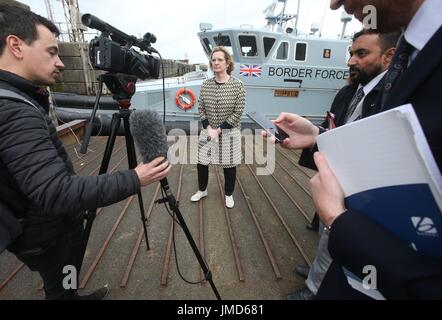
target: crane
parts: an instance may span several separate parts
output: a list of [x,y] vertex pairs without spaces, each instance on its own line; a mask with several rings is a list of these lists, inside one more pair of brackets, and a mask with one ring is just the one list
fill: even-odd
[[[81,22],[81,17],[78,0],[56,0],[62,4],[65,18],[66,31],[67,31],[69,42],[77,44],[79,48],[80,55],[86,88],[86,92],[88,95],[93,93],[91,69],[88,57],[88,46],[85,40],[84,33],[87,29]],[[48,19],[56,24],[60,25],[62,24],[55,21],[51,0],[45,0],[45,2]]]

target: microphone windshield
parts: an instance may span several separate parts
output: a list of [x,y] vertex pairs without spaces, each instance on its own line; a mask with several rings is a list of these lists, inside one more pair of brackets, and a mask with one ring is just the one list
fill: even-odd
[[159,156],[163,156],[167,159],[168,146],[166,132],[160,116],[157,112],[150,110],[136,110],[132,112],[129,120],[130,124],[130,130],[134,138],[134,140],[143,158],[143,162],[146,163],[151,161]]

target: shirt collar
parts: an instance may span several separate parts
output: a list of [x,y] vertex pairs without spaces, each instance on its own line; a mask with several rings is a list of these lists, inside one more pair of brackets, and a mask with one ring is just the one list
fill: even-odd
[[420,51],[423,49],[423,48],[442,25],[442,0],[425,0],[420,7],[416,13],[413,17],[406,29],[404,35],[406,40],[415,48]]
[[24,92],[30,96],[38,95],[42,94],[46,95],[47,94],[47,90],[43,87],[37,86],[30,81],[13,73],[4,70],[0,70],[0,80],[4,81]]
[[38,102],[42,106],[46,109],[48,105],[48,101],[49,93],[45,87],[38,86],[34,84],[30,81],[13,73],[0,69],[0,81],[5,82],[26,94],[30,97]]
[[378,75],[374,78],[368,83],[365,86],[359,85],[358,89],[361,87],[363,87],[365,97],[366,95],[372,91],[372,90],[379,82],[386,73],[389,70],[387,69]]

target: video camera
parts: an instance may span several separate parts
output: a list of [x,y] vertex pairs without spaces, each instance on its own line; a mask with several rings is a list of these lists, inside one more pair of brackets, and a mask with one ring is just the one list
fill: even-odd
[[[158,78],[160,71],[160,60],[150,54],[158,52],[150,44],[156,42],[156,37],[150,33],[146,33],[142,39],[138,39],[134,36],[130,36],[126,34],[91,14],[84,14],[82,17],[82,22],[85,26],[102,31],[101,35],[90,41],[89,55],[94,68],[107,71],[113,73],[121,73],[133,75],[143,80],[150,78]],[[147,54],[143,54],[131,47],[137,47],[141,50],[147,52]]]

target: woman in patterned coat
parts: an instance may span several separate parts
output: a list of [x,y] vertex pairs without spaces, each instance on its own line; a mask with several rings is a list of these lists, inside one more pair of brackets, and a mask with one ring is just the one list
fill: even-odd
[[209,64],[214,73],[214,77],[205,81],[201,88],[199,100],[199,113],[203,128],[199,137],[198,160],[197,168],[198,174],[199,190],[191,197],[191,201],[198,201],[207,195],[208,173],[208,164],[218,165],[224,169],[225,186],[225,206],[231,209],[234,205],[233,195],[236,177],[236,166],[241,163],[241,116],[243,112],[245,103],[245,91],[243,83],[239,80],[231,76],[234,65],[231,55],[224,47],[214,47],[211,53]]

